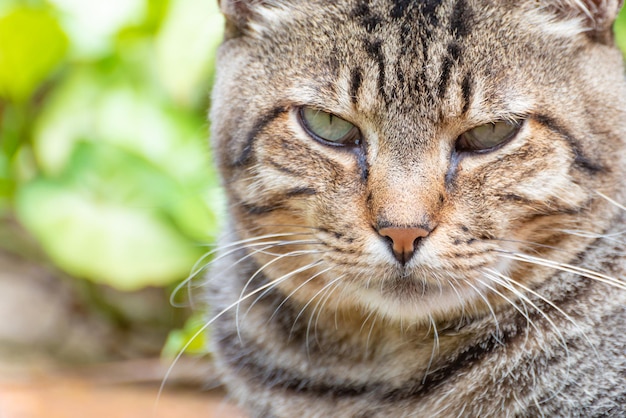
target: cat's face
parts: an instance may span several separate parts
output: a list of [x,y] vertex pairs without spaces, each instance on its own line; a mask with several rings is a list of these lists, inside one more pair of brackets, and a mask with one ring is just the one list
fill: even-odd
[[615,122],[623,117],[624,101],[621,58],[610,38],[585,29],[581,13],[568,15],[552,2],[541,7],[535,2],[465,1],[294,1],[255,4],[245,24],[221,47],[212,116],[214,145],[232,209],[234,229],[240,239],[269,236],[248,249],[269,280],[294,301],[340,301],[342,308],[371,309],[388,317],[420,321],[466,311],[486,309],[486,302],[505,301],[512,292],[504,278],[512,278],[524,287],[542,279],[546,272],[514,255],[522,252],[555,261],[568,261],[590,240],[571,231],[601,232],[610,207],[598,193],[615,196],[623,179],[624,128]]

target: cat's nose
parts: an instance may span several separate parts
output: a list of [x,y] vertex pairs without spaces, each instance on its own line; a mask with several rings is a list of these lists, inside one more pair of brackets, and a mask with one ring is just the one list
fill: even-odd
[[426,229],[417,227],[411,228],[393,227],[379,228],[378,232],[381,236],[386,237],[391,241],[392,247],[392,251],[396,259],[403,265],[409,262],[414,254],[419,241],[429,235],[430,231]]

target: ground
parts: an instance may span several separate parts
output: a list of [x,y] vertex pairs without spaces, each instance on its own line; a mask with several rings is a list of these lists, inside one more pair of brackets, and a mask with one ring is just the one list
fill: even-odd
[[159,387],[171,361],[162,359],[160,353],[169,330],[183,324],[184,316],[169,305],[168,290],[154,288],[128,293],[69,277],[45,261],[44,257],[22,233],[8,235],[4,227],[0,232],[0,342],[0,418],[85,418],[198,417],[243,418],[242,414],[226,401],[223,391],[216,382],[209,357],[184,358],[175,366],[162,394],[158,397]]

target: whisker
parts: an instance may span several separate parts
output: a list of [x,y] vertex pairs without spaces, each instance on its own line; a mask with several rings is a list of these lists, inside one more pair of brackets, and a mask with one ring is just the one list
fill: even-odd
[[539,293],[528,287],[511,278],[506,276],[501,273],[487,267],[485,270],[486,271],[501,278],[501,279],[521,288],[525,291],[535,296],[547,304],[558,312],[580,332],[593,350],[596,355],[598,355],[595,346],[578,324],[574,319],[554,303]]
[[472,284],[469,280],[465,280],[464,283],[473,289],[480,298],[484,301],[492,316],[494,320],[495,328],[495,337],[498,342],[503,343],[499,339],[500,331],[499,322],[494,310],[491,304],[487,298],[482,294],[479,289]]
[[269,322],[272,320],[279,310],[296,292],[316,278],[323,274],[324,274],[333,269],[333,267],[329,267],[315,274],[301,284],[295,289],[285,298],[281,302],[276,308],[270,317],[268,321]]
[[435,357],[435,353],[439,351],[439,338],[436,323],[431,315],[429,313],[429,319],[432,326],[433,332],[433,346],[428,364],[422,381],[422,385],[426,384],[426,380]]
[[[216,262],[238,251],[258,246],[269,245],[265,248],[271,248],[274,246],[278,246],[291,244],[298,245],[311,245],[318,244],[318,241],[308,240],[303,240],[287,241],[283,240],[277,241],[269,241],[253,242],[272,237],[300,235],[298,234],[273,234],[260,237],[243,240],[237,242],[222,246],[211,251],[202,256],[194,265],[190,274],[180,283],[175,287],[170,296],[170,304],[175,307],[185,307],[175,301],[175,297],[182,288],[188,285],[196,276]],[[213,255],[228,248],[232,248],[230,250],[220,254],[219,256],[199,267],[202,262]],[[241,261],[248,258],[251,255],[249,254],[229,266],[229,269],[236,265]],[[256,254],[257,251],[252,254]]]
[[[315,267],[323,263],[322,259],[308,264],[290,272],[282,276],[283,278],[291,277],[295,275]],[[272,289],[267,289],[256,298],[250,305],[246,311],[243,316],[242,321],[244,321],[250,311],[254,306],[258,302],[269,293]],[[309,281],[308,279],[305,283]]]
[[328,283],[317,292],[311,298],[301,309],[298,314],[294,320],[294,323],[291,328],[289,337],[290,339],[292,335],[296,324],[299,319],[307,308],[313,301],[317,296],[327,289],[327,288],[336,283],[344,277],[346,275],[341,275]]
[[[522,300],[526,300],[533,308],[537,312],[547,321],[558,336],[560,341],[559,345],[563,348],[567,359],[566,364],[567,364],[566,375],[567,377],[570,373],[569,362],[570,357],[569,348],[567,345],[567,341],[561,331],[548,315],[531,300],[527,296],[520,292],[511,285],[512,280],[508,280],[505,276],[501,279],[484,271],[483,273],[492,280],[511,291]],[[560,390],[552,394],[552,396],[544,400],[543,403],[557,396]],[[540,332],[538,335],[542,335]],[[564,382],[561,388],[564,386]],[[567,378],[563,380],[568,380]]]
[[454,284],[454,283],[459,284],[459,281],[455,278],[451,278],[447,281],[450,287],[456,295],[458,301],[461,308],[460,322],[463,322],[464,318],[468,315],[466,315],[466,304],[459,292]]
[[[334,292],[338,289],[339,283],[338,281],[334,286],[328,288],[328,289],[322,297],[316,304],[312,313],[310,316],[307,327],[306,340],[306,345],[308,349],[308,341],[309,331],[313,317],[315,316],[315,321],[313,325],[314,335],[315,340],[319,346],[320,345],[319,340],[317,334],[317,329],[319,319],[325,305]],[[314,313],[317,311],[317,314]]]
[[[587,231],[581,230],[575,230],[563,229],[559,231],[573,235],[582,237],[587,238],[606,238],[608,239],[621,236],[626,234],[626,230],[623,230],[615,232],[604,234],[595,233]],[[617,242],[622,242],[619,240],[613,240]]]
[[370,328],[367,336],[365,348],[365,353],[369,353],[370,340],[376,323],[380,317],[378,313],[374,316],[374,318],[370,326]]
[[567,252],[564,249],[559,247],[540,243],[531,241],[523,240],[510,239],[500,238],[492,238],[482,241],[493,241],[507,243],[522,244],[527,247],[533,247],[532,250],[536,252],[535,248],[539,248],[548,249],[561,252]]
[[[483,270],[483,274],[491,280],[509,290],[522,301],[527,303],[547,321],[559,337],[563,345],[562,346],[568,355],[569,352],[566,340],[560,330],[550,317],[531,300],[525,295],[511,285],[510,280],[502,279]],[[536,326],[533,327],[540,336],[541,333]],[[527,319],[531,321],[529,316],[525,315]],[[499,293],[501,297],[505,297],[502,293]]]
[[[527,310],[523,310],[517,306],[517,304],[510,299],[501,292],[483,280],[477,279],[476,280],[491,291],[499,296],[507,302],[527,320],[527,324],[531,326],[539,335],[540,331],[534,323],[528,314]],[[488,275],[487,278],[492,279]],[[516,296],[520,296],[517,293]]]
[[520,261],[552,268],[565,272],[569,272],[613,286],[626,291],[626,283],[616,278],[584,268],[565,263],[555,262],[550,260],[521,253],[512,252],[504,250],[497,250],[500,256],[514,260]]
[[[240,299],[244,295],[247,289],[252,282],[264,269],[273,264],[281,260],[286,257],[292,257],[296,255],[316,254],[319,251],[315,250],[301,250],[297,251],[293,251],[279,256],[269,261],[255,271],[247,281],[245,285],[244,285],[240,294]],[[240,325],[240,314],[239,306],[238,304],[235,314],[235,322],[238,336],[241,340],[240,328],[239,323]],[[279,279],[283,278],[284,276],[280,278]]]
[[376,312],[375,310],[371,310],[370,312],[363,321],[363,322],[359,330],[359,332],[360,334],[363,330],[366,324],[369,320]]
[[281,281],[287,279],[280,278],[271,281],[263,285],[240,298],[223,309],[215,315],[196,331],[180,350],[168,368],[163,378],[156,397],[154,408],[155,411],[157,407],[165,387],[167,381],[173,370],[173,369],[190,345],[202,334],[206,331],[208,327],[230,310],[239,306],[242,302],[263,291],[270,287],[278,285]]
[[613,199],[600,192],[596,190],[595,193],[609,202],[615,206],[625,211],[626,211],[626,207]]

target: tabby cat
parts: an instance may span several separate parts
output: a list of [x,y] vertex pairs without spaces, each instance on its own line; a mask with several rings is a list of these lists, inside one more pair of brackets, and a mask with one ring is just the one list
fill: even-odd
[[232,397],[254,417],[447,417],[626,416],[626,257],[623,249],[626,232],[626,92],[621,55],[611,29],[622,2],[617,0],[220,0],[226,20],[225,40],[219,51],[211,117],[213,148],[229,201],[229,222],[208,280],[212,353]]

